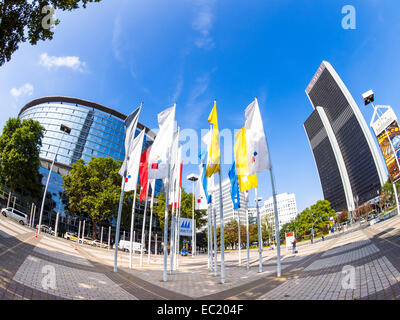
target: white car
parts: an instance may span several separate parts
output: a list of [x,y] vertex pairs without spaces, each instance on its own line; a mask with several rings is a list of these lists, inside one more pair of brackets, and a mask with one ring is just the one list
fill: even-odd
[[[118,246],[118,248],[124,251],[130,251],[130,241],[126,240],[120,240]],[[141,243],[137,242],[132,242],[132,246],[133,252],[141,252]],[[144,248],[143,252],[146,252],[146,249]]]
[[26,214],[16,209],[10,208],[3,208],[1,211],[1,212],[5,217],[9,217],[17,221],[22,225],[28,224],[29,216]]

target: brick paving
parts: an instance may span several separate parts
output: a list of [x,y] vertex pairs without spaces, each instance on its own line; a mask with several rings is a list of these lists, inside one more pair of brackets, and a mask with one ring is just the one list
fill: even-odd
[[[305,299],[318,300],[400,299],[400,217],[395,217],[366,228],[354,228],[312,244],[302,244],[298,246],[299,253],[294,255],[282,246],[282,277],[276,277],[276,250],[263,249],[263,273],[258,273],[258,251],[251,250],[250,262],[251,266],[250,270],[246,269],[246,250],[242,251],[242,265],[238,267],[238,253],[234,251],[226,252],[226,282],[220,285],[220,257],[218,257],[218,273],[216,277],[207,267],[207,255],[179,257],[179,268],[168,275],[168,282],[162,282],[162,256],[152,256],[150,265],[145,254],[141,267],[138,253],[133,256],[133,269],[129,269],[129,255],[122,252],[118,254],[118,272],[114,273],[112,268],[114,251],[81,245],[76,248],[74,242],[42,234],[36,240],[33,230],[15,223],[9,219],[0,216],[0,300],[23,299],[45,299],[49,300],[62,299],[110,299],[125,300],[142,299],[151,300],[178,299],[207,299],[218,300],[222,299],[301,300]],[[53,286],[49,277],[52,269],[55,276]]]

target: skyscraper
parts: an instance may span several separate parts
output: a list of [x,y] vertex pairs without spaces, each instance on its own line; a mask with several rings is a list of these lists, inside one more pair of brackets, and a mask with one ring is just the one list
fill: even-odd
[[349,211],[353,211],[356,205],[377,197],[386,178],[384,167],[369,129],[354,99],[330,63],[323,61],[307,88],[306,93],[314,109],[311,115],[303,124],[310,143],[318,171],[325,200],[331,201],[332,206],[337,212],[346,208]]

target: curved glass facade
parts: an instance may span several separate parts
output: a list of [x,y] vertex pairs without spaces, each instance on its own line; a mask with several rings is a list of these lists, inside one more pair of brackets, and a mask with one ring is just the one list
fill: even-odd
[[[73,98],[61,97],[47,97],[32,101],[22,108],[19,116],[21,120],[30,119],[38,121],[45,129],[40,155],[41,163],[40,173],[43,175],[42,184],[46,184],[50,166],[57,152],[55,164],[48,188],[49,193],[53,201],[47,201],[44,210],[48,212],[43,217],[45,224],[54,225],[55,214],[60,210],[62,223],[65,219],[64,211],[60,200],[63,194],[62,181],[62,176],[68,173],[73,163],[80,159],[88,163],[92,157],[110,157],[116,160],[123,160],[125,156],[124,143],[125,138],[124,129],[124,121],[127,116],[112,109],[87,101]],[[154,133],[140,123],[135,134],[138,135],[142,130],[146,130],[143,151],[153,143],[155,137]],[[61,124],[68,126],[71,130],[70,134],[66,134],[59,129]],[[158,180],[156,184],[156,194],[162,189],[162,181]],[[138,203],[137,207],[139,211],[143,204]]]

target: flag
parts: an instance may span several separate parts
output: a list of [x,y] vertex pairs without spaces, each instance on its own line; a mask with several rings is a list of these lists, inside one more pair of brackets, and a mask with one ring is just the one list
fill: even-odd
[[151,179],[165,179],[168,175],[168,162],[170,149],[173,139],[173,133],[175,117],[175,106],[171,107],[158,114],[158,122],[160,129],[157,134],[150,153],[148,165],[149,166],[148,173],[148,177]]
[[208,189],[209,181],[212,178],[208,178],[205,176],[208,159],[209,150],[211,143],[212,130],[209,130],[206,135],[203,136],[202,139],[206,146],[201,151],[199,154],[200,164],[199,168],[200,170],[200,176],[199,181],[201,181],[205,196],[208,204],[211,203],[211,194],[208,193]]
[[212,124],[212,134],[210,147],[208,156],[208,160],[206,172],[206,177],[211,177],[215,173],[220,171],[220,144],[218,124],[217,114],[216,101],[214,101],[214,106],[208,118],[208,122]]
[[127,169],[127,163],[131,154],[131,150],[133,147],[137,125],[141,109],[141,105],[127,117],[124,122],[125,134],[125,159],[123,163],[119,172],[120,176],[124,176],[124,174]]
[[176,208],[180,208],[181,197],[182,187],[182,179],[183,165],[183,161],[181,161],[180,164],[180,171],[179,188],[177,201]]
[[[208,208],[206,195],[205,194],[202,181],[199,179],[196,184],[195,193],[194,198],[195,196],[195,209],[198,210],[205,210]],[[202,171],[203,171],[202,166],[200,166],[201,170]]]
[[247,203],[249,200],[249,191],[247,190],[244,191],[245,195],[245,202]]
[[247,158],[248,152],[248,147],[246,139],[245,131],[245,127],[244,127],[238,131],[235,136],[236,141],[234,147],[234,154],[236,165],[237,170],[239,187],[240,191],[248,190],[252,188],[256,188],[258,185],[256,173],[250,176],[249,174],[248,157]]
[[141,152],[143,147],[143,143],[145,131],[146,130],[142,130],[140,134],[136,137],[132,145],[131,154],[127,163],[127,172],[125,180],[124,192],[135,190],[137,185],[139,170],[141,156]]
[[150,147],[141,154],[140,163],[140,170],[139,168],[140,178],[141,189],[140,196],[140,201],[146,201],[147,199],[147,195],[148,175],[148,167],[149,169],[148,162],[149,156],[151,152],[152,147]]
[[233,209],[236,210],[240,208],[240,203],[239,186],[238,177],[236,173],[236,168],[235,161],[234,161],[228,173],[231,185],[230,191],[233,204]]
[[247,142],[247,153],[248,161],[249,175],[253,175],[254,173],[261,172],[268,170],[271,168],[269,161],[269,155],[265,133],[257,99],[256,97],[255,100],[246,108],[245,113],[246,118],[245,127],[245,134]]

